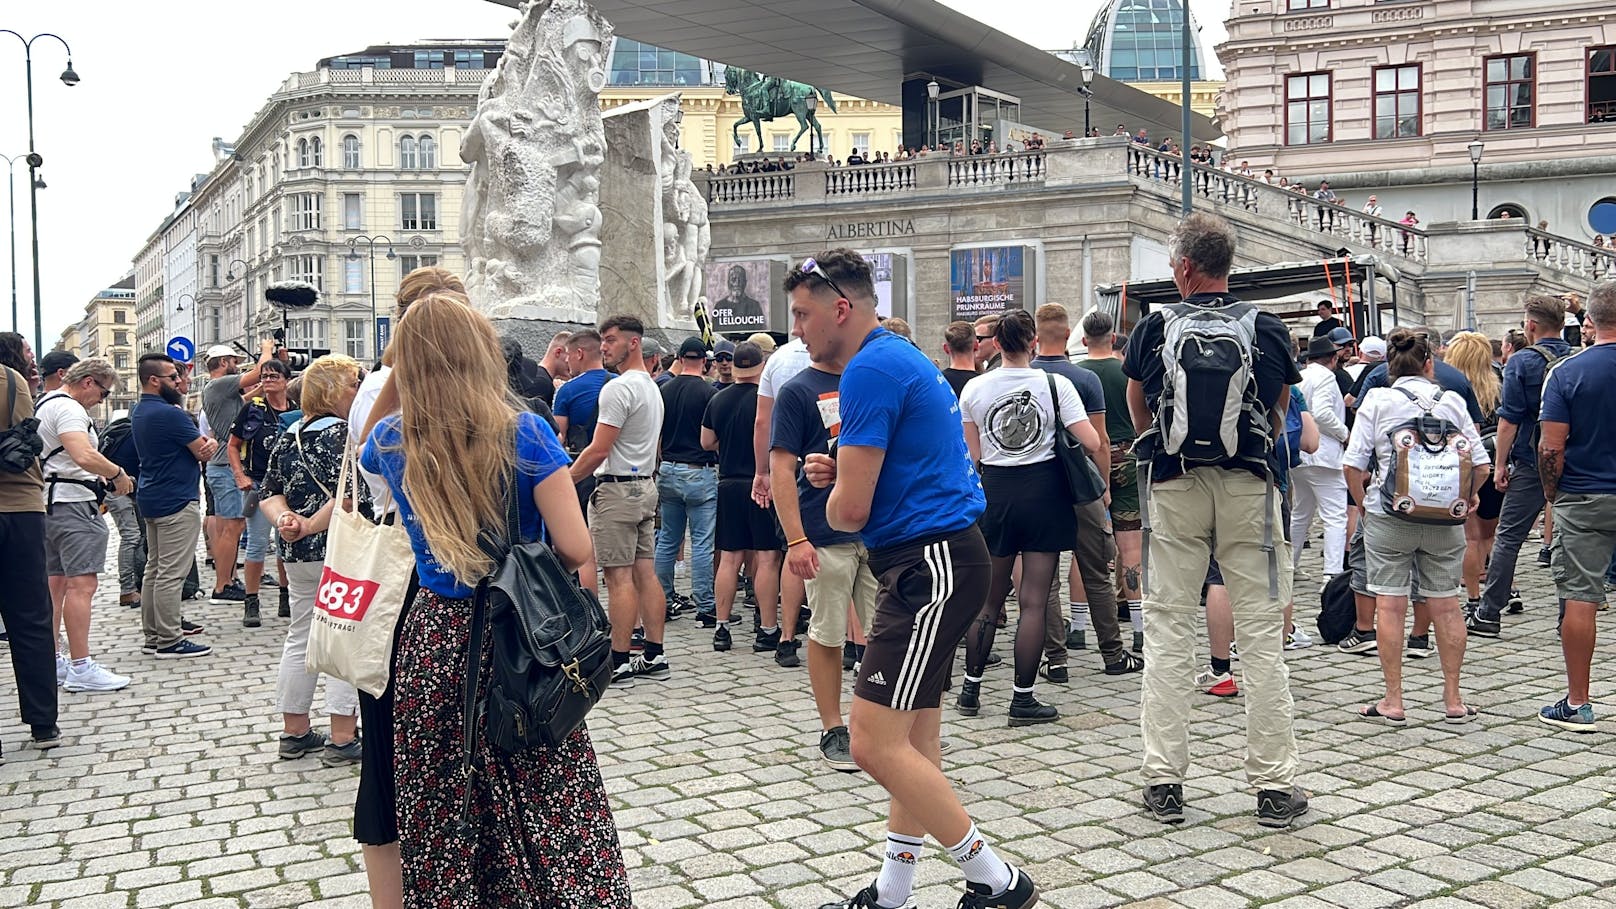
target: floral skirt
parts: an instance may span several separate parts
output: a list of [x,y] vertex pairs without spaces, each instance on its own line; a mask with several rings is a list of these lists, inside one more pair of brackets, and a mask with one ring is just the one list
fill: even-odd
[[[469,826],[459,820],[467,781],[461,767],[464,685],[473,601],[447,598],[422,588],[407,614],[399,636],[395,679],[397,807],[406,909],[489,909],[631,909],[630,889],[613,818],[588,732],[582,727],[558,749],[534,749],[515,755],[500,753],[488,744],[480,721],[474,754]],[[482,659],[486,668],[492,644],[485,638]]]

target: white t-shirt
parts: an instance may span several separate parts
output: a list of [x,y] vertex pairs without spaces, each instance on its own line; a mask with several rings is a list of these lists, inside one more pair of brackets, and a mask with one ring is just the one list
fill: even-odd
[[620,433],[596,475],[652,477],[655,469],[663,418],[663,400],[659,388],[647,373],[641,370],[627,370],[616,379],[602,386],[598,403],[597,426],[602,424],[618,428]]
[[1054,457],[1055,421],[1049,382],[1052,378],[1059,395],[1061,417],[1068,425],[1089,420],[1088,414],[1074,386],[1066,377],[1037,368],[1002,366],[968,381],[961,392],[960,407],[963,422],[977,424],[981,443],[982,464],[994,466],[1022,466],[1044,462]]
[[792,338],[788,343],[780,347],[768,357],[759,378],[759,397],[777,398],[777,391],[798,374],[811,365],[811,360],[805,344],[800,338]]
[[1358,411],[1342,463],[1372,473],[1367,483],[1365,510],[1375,514],[1384,514],[1380,491],[1385,473],[1392,469],[1393,451],[1390,435],[1393,428],[1423,414],[1421,406],[1396,389],[1406,389],[1428,404],[1435,401],[1432,414],[1456,424],[1469,442],[1473,466],[1487,465],[1491,462],[1462,396],[1456,393],[1446,393],[1432,382],[1422,377],[1402,377],[1395,380],[1392,388],[1375,388],[1366,393]]
[[[364,441],[360,436],[390,372],[391,368],[385,365],[367,375],[355,395],[348,418],[350,438],[356,445],[362,446]],[[378,502],[386,498],[390,503],[390,494],[385,479],[379,475],[368,472],[361,467],[359,471],[371,493],[372,501]],[[358,460],[356,448],[356,468]]]
[[[42,456],[50,454],[63,445],[60,439],[62,433],[82,432],[86,434],[92,447],[97,445],[97,436],[93,424],[84,407],[65,393],[53,392],[40,400],[34,412],[39,421],[38,433],[43,443]],[[43,463],[43,474],[47,479],[53,476],[82,481],[100,481],[102,478],[78,466],[66,451],[60,451]],[[96,495],[91,489],[72,483],[56,483],[53,491],[47,488],[47,499],[54,502],[95,501]]]

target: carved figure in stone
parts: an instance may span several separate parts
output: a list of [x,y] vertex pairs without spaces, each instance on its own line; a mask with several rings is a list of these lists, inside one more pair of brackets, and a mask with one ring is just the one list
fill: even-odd
[[478,108],[461,147],[461,158],[472,165],[464,198],[464,246],[469,264],[467,284],[474,302],[490,316],[593,322],[598,311],[600,240],[599,180],[606,147],[597,98],[606,83],[606,63],[613,27],[584,0],[526,0],[502,59],[481,88]]
[[679,147],[679,129],[682,116],[677,95],[662,102],[663,110],[659,173],[662,194],[664,269],[667,301],[674,317],[681,320],[691,319],[702,291],[704,263],[710,247],[710,229],[706,202],[692,180],[692,155]]
[[740,95],[744,117],[736,121],[732,129],[735,146],[741,146],[739,130],[743,124],[751,123],[758,135],[758,152],[765,150],[761,123],[790,115],[795,116],[799,124],[799,131],[792,139],[791,150],[795,151],[797,141],[811,129],[817,142],[817,153],[825,153],[824,136],[815,111],[809,109],[807,99],[816,95],[823,100],[830,111],[837,112],[833,94],[828,90],[735,67],[727,67],[725,77],[726,94]]

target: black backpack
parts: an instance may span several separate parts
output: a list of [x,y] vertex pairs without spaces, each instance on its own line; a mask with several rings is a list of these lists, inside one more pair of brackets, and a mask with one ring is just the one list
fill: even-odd
[[1321,592],[1321,608],[1317,623],[1322,640],[1329,644],[1337,644],[1352,632],[1356,619],[1355,597],[1351,588],[1351,572],[1343,572],[1332,577]]
[[138,450],[133,437],[132,418],[127,416],[112,421],[100,435],[98,443],[98,451],[105,457],[121,468],[133,479],[139,479],[140,461]]
[[[0,432],[0,469],[13,473],[25,473],[37,465],[43,449],[43,441],[38,434],[39,421],[32,416]],[[12,371],[8,369],[6,373],[7,383],[7,404],[5,412],[8,420],[15,409],[17,390]]]

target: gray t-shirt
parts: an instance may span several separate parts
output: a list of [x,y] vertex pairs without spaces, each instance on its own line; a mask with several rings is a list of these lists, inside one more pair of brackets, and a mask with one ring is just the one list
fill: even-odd
[[202,406],[210,431],[219,443],[219,450],[209,461],[210,465],[229,466],[227,446],[229,434],[243,405],[239,375],[230,374],[209,380],[202,390]]
[[648,374],[640,370],[630,370],[602,387],[598,404],[597,426],[602,424],[619,428],[620,434],[597,473],[603,475],[651,477],[655,469],[664,411],[661,391]]

